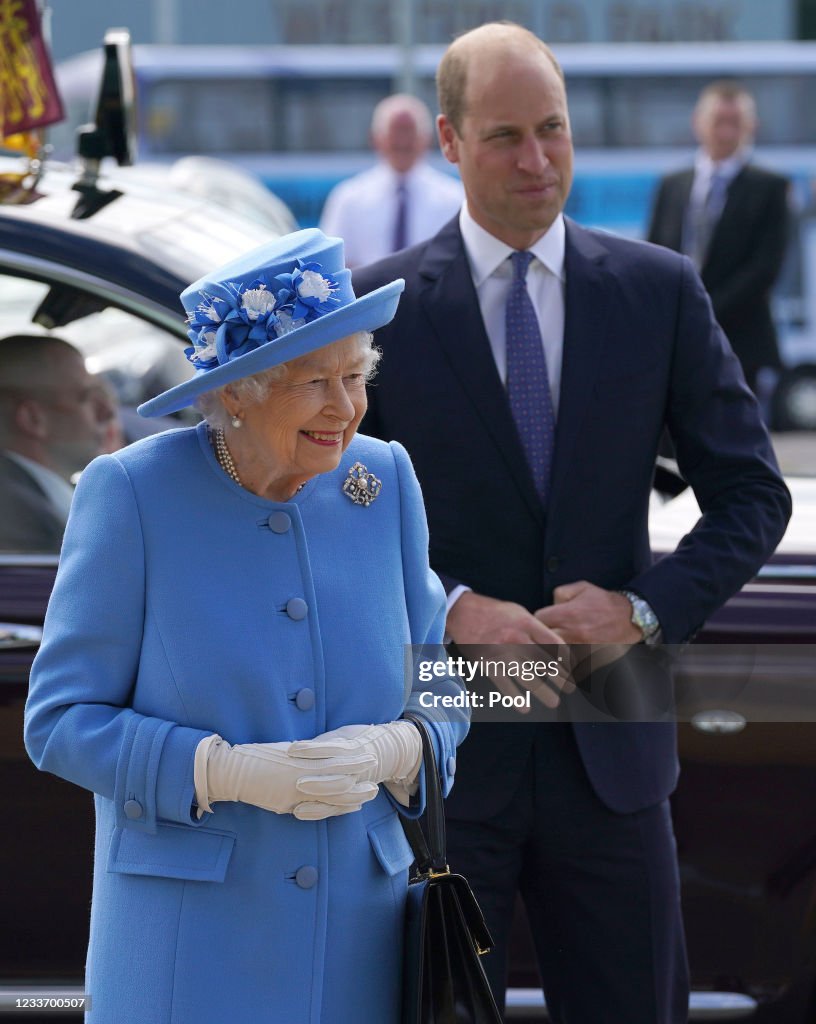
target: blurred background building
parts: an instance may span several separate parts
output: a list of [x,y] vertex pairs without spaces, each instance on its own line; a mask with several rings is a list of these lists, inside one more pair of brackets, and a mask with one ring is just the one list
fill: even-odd
[[417,44],[446,44],[453,35],[483,21],[504,18],[522,23],[552,43],[617,42],[747,41],[811,38],[816,30],[816,3],[812,0],[642,0],[459,0],[455,4],[445,0],[298,0],[236,0],[230,7],[230,17],[224,17],[224,6],[216,0],[152,0],[139,5],[126,0],[75,0],[53,4],[53,50],[56,61],[96,45],[107,27],[114,24],[128,25],[135,43],[202,43],[379,44],[404,42],[408,36]]

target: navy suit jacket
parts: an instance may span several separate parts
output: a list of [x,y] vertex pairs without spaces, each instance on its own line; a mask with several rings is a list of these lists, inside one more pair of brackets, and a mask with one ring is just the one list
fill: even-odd
[[[532,611],[550,603],[556,585],[583,579],[610,590],[629,586],[644,596],[657,613],[667,644],[688,640],[710,614],[750,578],[778,543],[790,513],[790,502],[754,398],[745,384],[737,359],[713,317],[710,302],[689,260],[666,249],[584,229],[567,219],[564,354],[555,450],[547,509],[539,503],[486,334],[456,218],[429,241],[353,273],[359,295],[399,276],[407,282],[395,320],[376,334],[384,354],[362,431],[402,442],[409,450],[422,486],[429,520],[431,563],[449,588],[459,581],[486,595],[520,603]],[[656,803],[673,790],[677,775],[676,736],[673,724],[575,724],[577,744],[595,791],[608,806],[623,813]],[[458,778],[448,805],[451,816],[480,819],[498,811],[514,792],[513,780],[527,763],[535,730],[548,726],[509,724],[476,725],[460,751]],[[664,425],[673,437],[680,468],[695,490],[703,516],[675,553],[653,564],[646,522],[656,454]]]

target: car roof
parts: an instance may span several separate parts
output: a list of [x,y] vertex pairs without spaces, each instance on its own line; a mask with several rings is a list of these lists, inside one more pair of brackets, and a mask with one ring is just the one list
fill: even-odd
[[[816,479],[796,476],[787,476],[786,481],[792,496],[794,513],[784,536],[776,550],[776,558],[801,557],[810,562],[816,555]],[[651,512],[649,520],[650,539],[653,552],[660,554],[674,551],[682,538],[691,530],[700,517],[700,508],[691,489],[687,489],[677,497]]]
[[217,266],[277,236],[270,229],[198,197],[189,196],[137,180],[123,184],[119,178],[100,179],[100,191],[117,191],[119,195],[88,218],[77,219],[74,214],[81,195],[73,188],[77,172],[59,167],[47,170],[31,201],[21,205],[0,205],[0,259],[5,267],[23,266],[27,257],[78,269],[135,290],[181,312],[178,294],[184,287]]

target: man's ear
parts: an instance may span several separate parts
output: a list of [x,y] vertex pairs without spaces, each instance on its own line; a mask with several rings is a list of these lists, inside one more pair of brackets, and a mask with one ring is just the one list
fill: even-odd
[[445,115],[441,114],[437,118],[437,130],[440,148],[443,154],[448,161],[453,164],[458,164],[459,160],[458,151],[458,145],[459,137],[453,125]]
[[48,415],[42,404],[33,398],[24,398],[18,404],[14,412],[14,421],[17,431],[24,436],[44,441],[48,435]]

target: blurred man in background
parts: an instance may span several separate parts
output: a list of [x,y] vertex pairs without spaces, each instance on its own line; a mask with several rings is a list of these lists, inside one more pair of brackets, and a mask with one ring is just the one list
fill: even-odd
[[460,183],[454,178],[431,167],[425,158],[433,136],[433,123],[427,107],[415,97],[397,93],[381,101],[374,110],[371,127],[371,142],[380,159],[376,166],[337,185],[327,197],[319,226],[326,234],[344,238],[347,266],[355,266],[365,264],[428,238],[460,210],[463,195]]
[[72,480],[93,458],[111,446],[109,431],[116,418],[115,406],[107,391],[87,372],[82,355],[70,344],[56,337],[33,335],[16,335],[0,340],[0,551],[59,552],[73,493]]
[[763,368],[777,369],[781,365],[770,307],[770,293],[782,267],[788,231],[787,179],[751,163],[751,150],[757,125],[755,102],[749,91],[736,82],[720,81],[709,84],[701,93],[693,115],[693,129],[701,146],[693,167],[664,177],[659,186],[648,233],[649,240],[689,255],[697,267],[712,301],[715,315],[741,361],[748,385],[758,394],[758,376]]

